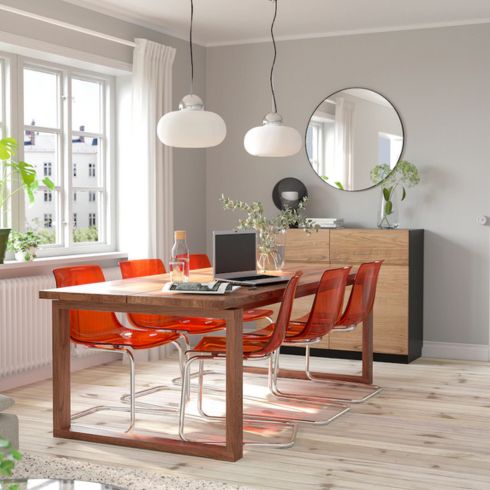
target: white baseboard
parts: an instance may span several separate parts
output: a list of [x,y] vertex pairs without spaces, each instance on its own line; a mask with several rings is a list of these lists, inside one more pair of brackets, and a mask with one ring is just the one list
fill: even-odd
[[[12,389],[34,383],[51,378],[52,376],[52,369],[50,365],[44,367],[16,375],[0,378],[0,393]],[[72,357],[71,362],[71,371],[75,371],[102,364],[112,362],[121,358],[121,354],[115,353],[96,353],[98,354],[77,358]]]
[[422,354],[423,357],[460,360],[483,361],[490,361],[490,350],[488,345],[482,344],[450,343],[442,342],[424,341],[423,345]]

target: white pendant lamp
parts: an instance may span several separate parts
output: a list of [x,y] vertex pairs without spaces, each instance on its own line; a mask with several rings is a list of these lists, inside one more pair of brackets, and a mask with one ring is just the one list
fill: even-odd
[[183,148],[205,148],[219,145],[224,139],[226,135],[226,125],[223,119],[216,113],[204,110],[204,104],[201,98],[193,93],[193,82],[194,76],[192,30],[193,24],[193,0],[190,0],[191,7],[189,43],[190,47],[191,71],[191,93],[183,98],[179,106],[179,110],[170,112],[164,115],[159,121],[157,127],[157,135],[161,142],[168,146]]
[[273,75],[277,52],[274,34],[274,26],[277,15],[277,0],[272,0],[274,3],[274,14],[271,26],[271,36],[274,49],[274,55],[270,75],[270,83],[273,105],[272,112],[265,115],[262,126],[254,127],[247,132],[244,138],[244,146],[247,152],[253,156],[266,157],[282,157],[291,156],[297,154],[301,148],[302,144],[302,140],[301,136],[297,130],[291,127],[284,125],[282,117],[277,111],[277,105],[274,87]]

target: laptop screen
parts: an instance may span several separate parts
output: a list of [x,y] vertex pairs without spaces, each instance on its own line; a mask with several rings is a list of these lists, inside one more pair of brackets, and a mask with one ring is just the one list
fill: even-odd
[[227,233],[215,232],[214,237],[214,264],[215,274],[223,274],[237,272],[256,271],[256,236],[255,232],[231,232]]

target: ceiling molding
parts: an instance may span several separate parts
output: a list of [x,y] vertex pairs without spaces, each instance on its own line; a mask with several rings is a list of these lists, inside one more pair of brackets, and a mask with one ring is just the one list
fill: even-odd
[[[108,7],[102,7],[95,3],[85,0],[82,6],[79,0],[62,0],[66,3],[68,3],[84,9],[94,11],[100,14],[104,15],[151,30],[169,36],[188,42],[189,39],[188,32],[183,33],[170,29],[165,28],[160,25],[151,22],[146,18],[131,14],[121,12]],[[207,44],[193,34],[193,44],[198,45],[203,47],[207,47]]]
[[[335,37],[407,31],[415,30],[430,29],[486,24],[490,24],[490,18],[479,18],[457,21],[453,21],[413,24],[385,27],[363,29],[343,30],[311,33],[309,34],[287,35],[283,36],[275,35],[276,41],[288,41]],[[160,25],[153,23],[146,17],[128,13],[123,13],[113,8],[101,6],[93,0],[85,0],[82,7],[80,5],[79,0],[62,0],[65,2],[112,17],[122,21],[130,23],[170,36],[186,41],[188,41],[188,33],[165,28]],[[207,48],[231,46],[263,43],[271,41],[269,36],[242,39],[233,41],[205,42],[194,35],[193,40],[194,44]]]
[[[334,31],[321,33],[313,33],[305,35],[301,34],[288,36],[281,36],[275,35],[275,40],[278,41],[304,40],[322,38],[348,36],[382,33],[429,29],[485,24],[490,24],[490,18],[474,19],[462,21],[417,24],[402,26],[397,26],[382,28],[361,29],[355,30]],[[270,37],[264,37],[225,42],[209,43],[203,45],[206,47],[220,47],[263,43],[271,41]]]

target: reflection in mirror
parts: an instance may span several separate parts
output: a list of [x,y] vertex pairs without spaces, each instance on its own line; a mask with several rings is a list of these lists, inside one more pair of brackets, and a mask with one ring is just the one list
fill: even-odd
[[402,123],[396,110],[388,100],[376,92],[360,88],[351,88],[334,93],[318,105],[310,119],[306,134],[306,149],[309,160],[316,173],[327,183],[339,189],[351,191],[362,190],[373,186],[370,177],[370,172],[377,164],[387,164],[393,169],[399,160],[402,152],[404,140]]

